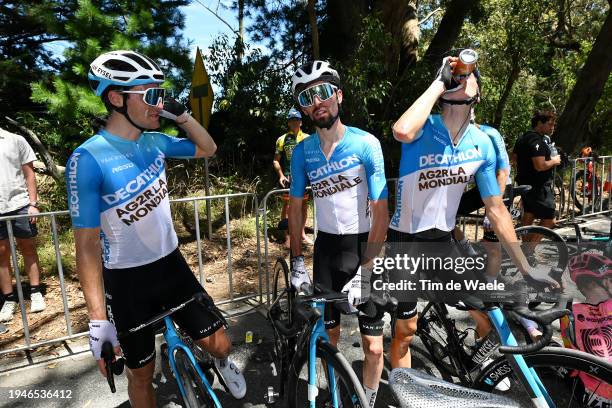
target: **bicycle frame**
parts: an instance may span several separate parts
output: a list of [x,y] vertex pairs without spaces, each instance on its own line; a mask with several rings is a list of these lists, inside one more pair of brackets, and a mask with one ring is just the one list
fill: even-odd
[[196,369],[199,376],[207,391],[214,403],[216,408],[222,408],[221,404],[197,362],[190,348],[182,342],[176,331],[173,321],[170,316],[163,317],[166,328],[164,332],[164,337],[168,346],[168,355],[171,368],[177,379],[177,383],[179,387],[182,396],[186,399],[186,394],[183,386],[181,382],[178,378],[176,364],[174,356],[175,351],[180,348],[185,351],[191,362]]
[[[557,408],[539,377],[533,368],[528,367],[522,355],[518,354],[505,355],[508,361],[529,395],[535,408]],[[500,337],[501,344],[505,346],[519,346],[513,334],[503,313],[500,308],[495,307],[487,311],[490,320],[494,325]]]
[[[315,383],[316,377],[316,346],[319,341],[326,341],[330,340],[324,326],[324,312],[325,304],[322,302],[311,302],[313,308],[317,308],[320,313],[320,317],[315,324],[310,333],[308,348],[308,399],[310,408],[315,408],[316,398],[318,391],[317,387]],[[334,371],[333,367],[328,366],[328,383],[331,397],[332,407],[339,408],[338,397],[336,390],[337,386],[335,379]]]

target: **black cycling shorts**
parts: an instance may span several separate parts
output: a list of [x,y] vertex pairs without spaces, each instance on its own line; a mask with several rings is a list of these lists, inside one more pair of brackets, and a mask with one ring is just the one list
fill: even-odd
[[[361,262],[362,257],[368,238],[368,233],[339,235],[318,231],[314,246],[313,267],[313,275],[315,283],[336,292],[340,292],[344,286],[356,273]],[[358,318],[361,335],[381,336],[383,332],[382,310],[375,317],[370,317],[360,314]],[[340,324],[341,312],[331,304],[327,304],[324,311],[325,329],[331,329],[336,327]]]
[[523,204],[524,212],[534,214],[534,217],[538,219],[554,219],[555,213],[555,206],[554,193],[550,182],[542,186],[532,186],[532,189],[523,195]]
[[[156,315],[180,304],[192,297],[196,293],[205,291],[194,275],[180,252],[178,248],[170,254],[150,264],[124,269],[104,269],[103,274],[108,318],[115,326],[119,334],[141,324]],[[173,315],[174,321],[191,337],[196,340],[209,336],[218,330],[223,324],[220,319],[195,301]],[[128,367],[133,369],[142,367],[155,358],[155,328],[149,326],[119,340]]]

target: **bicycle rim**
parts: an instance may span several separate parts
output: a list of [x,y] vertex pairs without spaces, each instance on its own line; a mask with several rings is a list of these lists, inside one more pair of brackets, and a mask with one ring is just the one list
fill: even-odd
[[[363,389],[356,375],[348,362],[336,348],[326,343],[322,342],[317,345],[316,354],[316,375],[315,384],[317,391],[315,406],[323,408],[364,408],[368,407]],[[295,358],[289,373],[288,394],[289,407],[295,408],[308,406],[308,366],[306,353],[301,353],[300,358]],[[339,403],[337,407],[333,406],[329,383],[330,385],[328,367],[333,367],[337,399]]]
[[[594,397],[586,391],[581,380],[576,374],[580,371],[593,374],[600,387],[612,380],[612,365],[604,361],[598,361],[596,357],[578,351],[552,347],[547,347],[535,353],[524,356],[527,365],[534,368],[557,408],[583,408],[592,407]],[[485,368],[477,380],[475,385],[478,389],[499,394],[509,393],[523,406],[531,406],[531,400],[523,390],[523,386],[509,364],[504,357],[501,357]],[[510,389],[504,393],[495,387],[503,381]]]
[[174,357],[176,368],[176,380],[181,382],[184,391],[183,400],[187,408],[211,408],[215,406],[213,401],[206,389],[196,369],[191,362],[186,352],[182,349],[178,348],[175,352]]

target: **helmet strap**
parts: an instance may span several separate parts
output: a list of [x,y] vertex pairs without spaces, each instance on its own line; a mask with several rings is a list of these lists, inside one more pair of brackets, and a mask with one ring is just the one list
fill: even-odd
[[142,132],[148,130],[136,124],[130,117],[127,110],[127,100],[129,95],[125,94],[122,94],[123,98],[123,106],[119,107],[115,107],[115,111],[123,115],[128,121],[131,125],[138,129]]

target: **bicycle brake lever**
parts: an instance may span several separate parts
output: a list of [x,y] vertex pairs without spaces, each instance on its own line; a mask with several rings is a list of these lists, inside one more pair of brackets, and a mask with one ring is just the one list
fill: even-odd
[[114,379],[113,360],[114,352],[112,344],[107,341],[102,344],[102,359],[103,357],[106,373],[107,381],[109,385],[111,392],[115,394],[116,390]]

